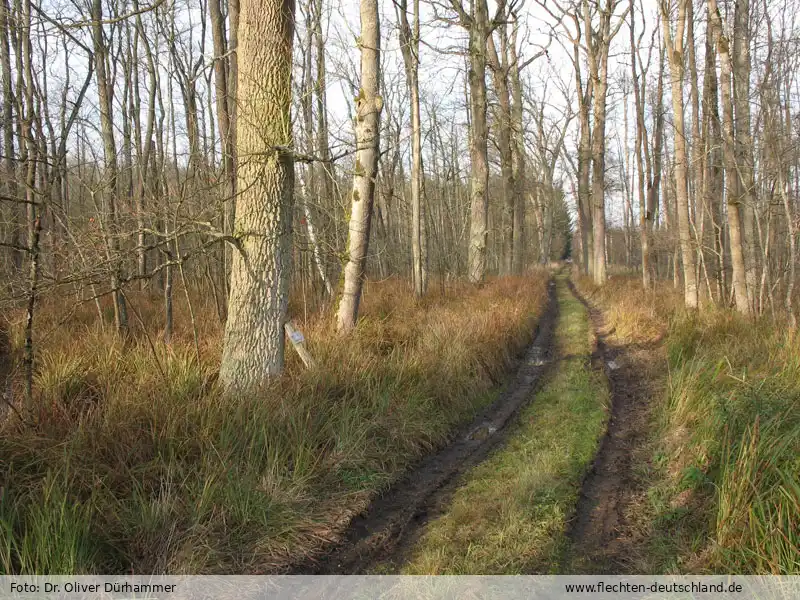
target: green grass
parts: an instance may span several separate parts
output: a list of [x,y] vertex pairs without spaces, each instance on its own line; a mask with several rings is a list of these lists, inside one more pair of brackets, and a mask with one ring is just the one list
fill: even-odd
[[[222,331],[211,319],[202,319],[201,354],[206,360],[198,362],[190,330],[176,328],[171,348],[156,340],[155,352],[143,339],[121,341],[76,317],[74,327],[52,328],[50,337],[39,342],[34,402],[23,409],[26,424],[11,415],[0,426],[0,573],[272,573],[316,550],[368,504],[371,497],[401,475],[412,462],[446,442],[456,429],[492,400],[496,386],[530,340],[534,324],[546,303],[546,273],[538,272],[529,277],[496,279],[481,289],[463,286],[415,302],[411,289],[397,282],[367,285],[362,319],[353,335],[343,340],[332,333],[329,315],[318,314],[302,326],[320,368],[307,372],[290,353],[285,376],[273,380],[260,394],[246,397],[224,397],[214,383]],[[41,331],[58,321],[58,312],[41,314]],[[141,310],[146,322],[159,310]],[[18,327],[11,339],[22,340]]]
[[607,420],[608,390],[603,375],[594,371],[590,363],[591,345],[586,310],[568,291],[563,277],[558,277],[559,315],[556,332],[560,357],[542,389],[521,413],[519,422],[505,445],[467,475],[464,485],[457,490],[446,513],[430,523],[403,572],[409,574],[513,574],[556,571],[565,546],[565,523],[574,510],[583,476],[595,454]]
[[652,435],[645,452],[634,456],[648,496],[628,519],[641,523],[650,546],[642,559],[643,570],[656,573],[800,574],[800,347],[800,337],[782,322],[765,317],[750,321],[731,311],[708,306],[691,315],[680,309],[680,297],[668,284],[646,293],[635,278],[614,278],[601,290],[582,280],[582,291],[599,302],[616,331],[617,343],[653,341],[663,335],[663,341],[651,353],[669,369],[662,388],[654,394]]
[[670,367],[670,384],[660,414],[660,441],[656,447],[662,458],[650,494],[656,514],[654,525],[663,570],[787,574],[800,574],[800,385],[800,343],[768,321],[749,322],[729,312],[713,311],[698,316],[684,315],[674,319],[666,341]]

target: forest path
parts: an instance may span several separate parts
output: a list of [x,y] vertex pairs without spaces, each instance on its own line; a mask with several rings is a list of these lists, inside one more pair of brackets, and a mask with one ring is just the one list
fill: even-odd
[[537,333],[517,373],[501,396],[441,451],[425,459],[352,522],[342,542],[316,561],[297,566],[294,573],[349,574],[404,572],[416,574],[613,573],[636,572],[636,556],[644,551],[645,537],[629,515],[642,513],[631,508],[646,500],[640,469],[646,452],[650,390],[643,370],[649,349],[610,343],[602,313],[585,300],[564,273],[557,273],[550,285],[548,306],[537,327]]
[[503,446],[498,448],[482,463],[464,474],[455,493],[426,526],[414,548],[381,566],[380,570],[417,575],[428,574],[466,575],[473,574],[523,574],[559,572],[571,547],[567,534],[580,497],[580,491],[606,432],[610,402],[608,383],[601,363],[596,358],[594,337],[587,309],[571,288],[565,272],[555,274],[559,310],[555,330],[552,365],[543,381],[521,411]]
[[635,516],[643,513],[636,506],[647,502],[643,470],[649,460],[647,444],[651,421],[651,401],[654,391],[652,373],[653,345],[625,345],[613,342],[602,311],[591,305],[569,281],[571,291],[586,307],[597,340],[593,360],[598,367],[604,370],[611,391],[611,413],[606,433],[601,443],[593,464],[584,481],[575,515],[568,532],[570,542],[562,568],[563,573],[588,573],[629,574],[641,572],[641,560],[646,554],[647,537]]
[[558,310],[555,281],[549,283],[547,307],[538,321],[533,342],[526,351],[516,375],[494,403],[488,407],[454,438],[453,442],[438,452],[424,459],[389,490],[373,502],[368,511],[352,520],[343,541],[321,558],[298,565],[291,571],[298,574],[354,574],[367,573],[405,553],[414,543],[424,526],[439,507],[447,504],[447,500],[458,486],[461,476],[483,460],[506,436],[508,427],[530,399],[551,364],[553,339]]

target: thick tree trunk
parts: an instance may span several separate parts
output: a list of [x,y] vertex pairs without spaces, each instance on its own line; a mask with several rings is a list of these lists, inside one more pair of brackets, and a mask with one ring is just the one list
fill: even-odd
[[739,177],[739,204],[744,223],[744,235],[742,242],[745,259],[745,275],[750,312],[755,311],[758,270],[755,228],[755,217],[756,203],[754,173],[754,151],[751,131],[750,98],[750,7],[749,0],[735,0],[732,67],[735,116],[735,151],[737,170]]
[[487,260],[488,216],[488,179],[489,169],[487,144],[488,140],[486,84],[486,43],[488,35],[488,9],[485,0],[475,0],[471,26],[469,30],[469,71],[468,75],[471,122],[471,141],[470,145],[471,173],[470,228],[468,258],[468,279],[472,284],[481,284],[485,278]]
[[284,323],[287,309],[291,259],[294,170],[293,157],[289,149],[292,139],[290,111],[294,6],[294,0],[245,1],[239,49],[240,67],[238,86],[240,95],[236,152],[238,157],[237,186],[240,190],[234,234],[239,246],[232,254],[231,281],[223,354],[220,369],[220,381],[227,390],[254,391],[270,377],[281,372],[284,361]]

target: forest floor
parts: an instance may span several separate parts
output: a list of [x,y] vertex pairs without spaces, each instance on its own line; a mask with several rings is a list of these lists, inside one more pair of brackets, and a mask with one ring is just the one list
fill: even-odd
[[586,308],[597,339],[594,362],[604,371],[611,393],[611,413],[607,429],[593,464],[584,481],[575,517],[569,529],[570,551],[564,568],[571,573],[599,573],[632,574],[644,572],[635,559],[647,553],[647,537],[638,517],[647,501],[647,483],[643,467],[649,462],[649,438],[652,431],[653,405],[661,378],[655,374],[661,363],[657,360],[660,340],[652,340],[646,343],[621,343],[613,338],[614,328],[608,326],[602,310],[589,304],[569,281],[570,289]]
[[606,343],[602,311],[590,306],[562,271],[551,281],[549,306],[540,322],[538,334],[517,374],[501,396],[449,446],[424,461],[351,523],[343,542],[315,563],[300,565],[296,572],[340,573],[477,574],[636,572],[636,566],[626,560],[640,551],[644,538],[633,516],[645,493],[645,483],[637,469],[637,460],[643,457],[649,422],[651,391],[639,375],[644,361],[650,360],[652,347],[630,347]]
[[367,512],[353,519],[343,540],[322,558],[296,566],[293,572],[325,574],[351,574],[368,572],[388,562],[393,562],[413,547],[418,534],[440,506],[445,505],[457,486],[461,477],[487,457],[490,451],[502,442],[515,418],[529,399],[551,363],[551,349],[558,310],[555,285],[551,280],[548,291],[548,303],[537,325],[534,340],[527,350],[515,377],[494,402],[456,435],[451,443],[436,453],[424,459],[389,490],[372,503]]
[[[209,307],[199,303],[201,331],[193,330],[186,312],[178,313],[172,346],[146,344],[158,329],[159,306],[141,300],[142,332],[122,341],[95,324],[93,314],[75,313],[65,327],[57,303],[43,311],[39,322],[48,343],[39,349],[33,399],[0,419],[0,573],[325,573],[487,574],[582,573],[800,573],[800,335],[769,318],[747,319],[719,306],[689,313],[668,281],[644,291],[638,278],[615,276],[602,288],[562,270],[493,279],[480,287],[456,283],[418,302],[400,280],[369,284],[357,333],[345,341],[331,334],[328,314],[313,311],[300,322],[319,367],[307,370],[290,354],[286,373],[257,396],[231,398],[220,393],[215,381],[222,331]],[[7,376],[25,344],[21,315],[0,338],[0,382],[13,383]]]

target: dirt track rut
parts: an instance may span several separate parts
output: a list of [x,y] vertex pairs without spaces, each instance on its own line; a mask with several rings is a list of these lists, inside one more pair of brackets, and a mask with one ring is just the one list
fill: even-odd
[[533,343],[529,346],[513,381],[493,404],[488,407],[446,447],[425,459],[385,493],[374,501],[366,513],[358,516],[352,520],[342,542],[328,551],[323,557],[297,566],[292,572],[308,574],[352,574],[367,573],[376,566],[401,556],[417,537],[420,530],[452,493],[460,476],[480,462],[503,440],[508,426],[519,411],[533,396],[534,389],[540,382],[551,361],[553,336],[557,314],[555,283],[551,280],[548,291],[548,304],[537,325]]
[[611,397],[611,413],[607,429],[591,468],[585,477],[576,511],[568,532],[572,550],[564,567],[567,572],[606,573],[620,574],[637,572],[636,561],[641,552],[640,546],[645,541],[630,517],[632,504],[644,501],[645,492],[642,482],[635,472],[636,456],[646,442],[650,410],[649,405],[650,394],[646,362],[652,348],[615,345],[608,342],[604,333],[605,323],[602,312],[590,304],[574,287],[570,280],[570,289],[587,309],[591,325],[597,337],[597,343],[593,358],[594,367],[604,370],[610,387]]

